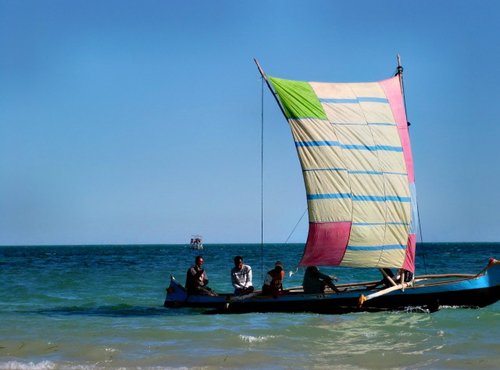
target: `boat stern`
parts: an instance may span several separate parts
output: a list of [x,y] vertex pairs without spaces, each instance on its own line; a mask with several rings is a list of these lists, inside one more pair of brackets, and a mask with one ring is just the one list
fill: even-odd
[[489,280],[489,284],[491,287],[495,287],[500,285],[500,260],[496,260],[495,258],[490,258],[489,262],[485,269],[479,274],[484,273],[485,273]]

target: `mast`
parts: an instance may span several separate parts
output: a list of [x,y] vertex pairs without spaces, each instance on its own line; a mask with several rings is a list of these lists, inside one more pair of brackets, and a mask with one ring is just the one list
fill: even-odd
[[411,124],[408,120],[407,113],[407,107],[405,94],[404,90],[404,86],[403,73],[404,69],[401,63],[401,58],[399,52],[397,55],[397,69],[396,76],[398,76],[400,83],[401,92],[403,97],[404,107],[406,115],[407,120],[407,124],[408,128]]
[[[404,93],[403,67],[401,63],[401,58],[399,52],[397,55],[397,70],[396,74],[399,78],[401,90],[403,98],[404,107],[407,121],[408,131],[409,133],[409,128],[411,124],[408,119],[408,112],[407,108],[405,92]],[[417,202],[417,213],[418,225],[418,229],[420,236],[420,240],[423,244],[423,235],[420,215],[419,208]],[[427,268],[425,256],[425,252],[421,255],[423,256],[424,269],[427,273]]]

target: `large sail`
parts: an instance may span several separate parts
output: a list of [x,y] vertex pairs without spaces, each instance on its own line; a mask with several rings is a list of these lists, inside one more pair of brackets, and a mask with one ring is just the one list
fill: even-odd
[[309,216],[309,231],[304,253],[299,265],[370,267],[394,267],[414,271],[417,215],[413,164],[407,122],[399,76],[372,83],[323,83],[286,80],[272,77],[268,78],[281,103],[283,110],[290,125],[303,172],[307,197]]

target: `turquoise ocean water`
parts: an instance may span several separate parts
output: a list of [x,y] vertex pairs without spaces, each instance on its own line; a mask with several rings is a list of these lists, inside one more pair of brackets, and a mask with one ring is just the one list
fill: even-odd
[[[0,369],[49,369],[160,368],[333,369],[385,369],[389,368],[466,369],[494,369],[500,365],[500,303],[481,309],[446,308],[432,314],[418,312],[360,313],[342,315],[284,314],[205,315],[189,309],[167,309],[162,306],[170,273],[183,283],[186,270],[199,252],[180,245],[116,246],[86,246],[0,247]],[[241,254],[254,270],[254,286],[260,286],[264,272],[271,268],[275,260],[282,259],[287,270],[294,270],[302,252],[302,245],[267,244],[263,246],[251,244],[206,245],[203,254],[211,288],[220,291],[230,291],[229,273],[234,255]],[[478,273],[487,263],[489,257],[500,258],[500,244],[446,244],[420,244],[417,256],[417,273]],[[354,280],[379,279],[379,274],[372,269],[322,268],[326,272],[337,275],[340,283]],[[286,278],[285,287],[300,285],[303,271]]]

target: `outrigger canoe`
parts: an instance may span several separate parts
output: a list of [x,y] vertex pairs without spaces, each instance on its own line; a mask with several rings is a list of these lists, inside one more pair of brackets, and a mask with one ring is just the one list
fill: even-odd
[[[304,251],[298,266],[341,266],[359,268],[397,269],[415,275],[416,242],[420,223],[417,201],[414,169],[404,93],[403,70],[399,56],[396,74],[389,78],[375,82],[353,83],[309,82],[267,76],[255,59],[258,69],[290,127],[304,179],[309,221],[309,229]],[[376,282],[358,283],[339,285],[340,293],[305,294],[302,288],[293,289],[277,297],[265,296],[258,292],[240,298],[225,293],[215,297],[188,295],[183,287],[172,277],[165,302],[166,307],[197,307],[223,313],[264,312],[303,312],[339,313],[359,311],[402,310],[413,308],[434,311],[443,306],[482,307],[498,302],[500,294],[500,266],[497,260],[491,259],[487,267],[478,274],[420,275],[410,282],[390,280],[391,286],[375,289]]]
[[[471,308],[478,308],[493,304],[500,299],[500,262],[492,258],[486,268],[476,275],[470,274],[449,274],[416,276],[411,286],[407,286],[403,289],[397,288],[387,292],[391,288],[371,289],[377,282],[373,281],[350,284],[340,284],[336,286],[342,291],[338,294],[328,291],[323,294],[305,294],[301,288],[291,289],[276,297],[262,295],[258,292],[243,296],[235,296],[231,294],[221,294],[217,296],[188,295],[184,287],[171,275],[164,306],[171,308],[187,307],[204,309],[210,313],[288,312],[310,312],[332,314],[339,314],[352,312],[375,311],[420,310],[427,312],[433,312],[444,306]],[[370,297],[366,301],[362,297]]]

